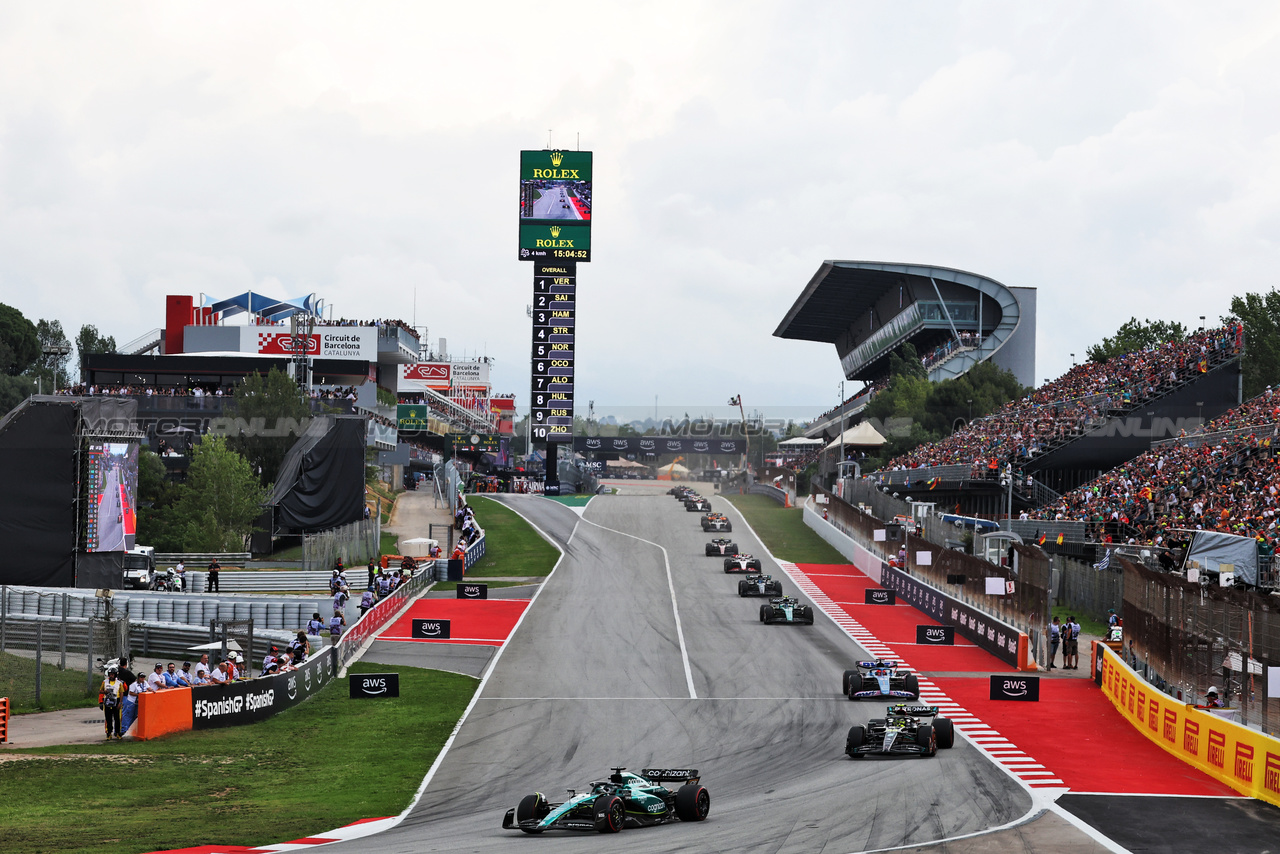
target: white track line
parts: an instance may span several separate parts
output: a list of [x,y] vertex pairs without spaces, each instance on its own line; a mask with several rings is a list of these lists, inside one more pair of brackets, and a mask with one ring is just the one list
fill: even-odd
[[686,643],[684,638],[668,553],[665,547],[655,542],[587,520],[583,517],[581,521],[598,528],[651,545],[659,549],[663,556],[676,629],[686,681],[690,699],[697,699]]

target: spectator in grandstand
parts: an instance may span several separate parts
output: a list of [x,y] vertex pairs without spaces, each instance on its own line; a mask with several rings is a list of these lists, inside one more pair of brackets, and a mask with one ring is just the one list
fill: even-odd
[[224,660],[218,663],[210,672],[209,677],[210,682],[214,684],[226,684],[231,680],[231,676],[228,671],[228,662]]
[[197,684],[194,676],[191,671],[191,662],[185,660],[177,675],[178,680],[181,686],[186,687],[193,687]]

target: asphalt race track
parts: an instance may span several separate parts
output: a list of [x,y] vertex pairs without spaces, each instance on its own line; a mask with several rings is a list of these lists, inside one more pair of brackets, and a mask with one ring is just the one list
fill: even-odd
[[563,186],[554,185],[548,187],[542,191],[542,195],[533,203],[530,218],[537,219],[555,219],[578,220],[583,218],[576,208],[571,195]]
[[[723,574],[721,558],[705,556],[699,517],[669,497],[617,495],[590,502],[583,519],[560,503],[529,496],[501,497],[559,544],[566,554],[527,611],[420,798],[402,822],[385,833],[325,848],[361,852],[504,851],[551,845],[558,851],[599,852],[602,839],[595,833],[565,833],[536,837],[500,829],[503,813],[525,795],[539,790],[552,799],[608,775],[610,765],[698,767],[713,800],[708,821],[625,831],[608,846],[641,846],[648,852],[686,851],[851,852],[919,845],[1004,825],[1026,817],[1032,797],[963,739],[935,758],[850,760],[842,754],[847,727],[884,712],[880,703],[849,703],[839,692],[839,673],[866,653],[820,613],[814,626],[761,625],[757,601],[736,596],[737,576]],[[792,596],[796,592],[745,527],[735,524],[733,539],[758,556]],[[740,519],[723,498],[715,497],[713,507]]]

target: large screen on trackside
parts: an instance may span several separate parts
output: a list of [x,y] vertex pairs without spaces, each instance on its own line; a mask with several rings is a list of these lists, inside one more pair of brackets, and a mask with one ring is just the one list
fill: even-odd
[[590,261],[592,206],[592,152],[551,150],[521,151],[520,170],[519,240],[519,256],[521,260],[538,261],[557,260],[583,262]]
[[136,536],[136,504],[139,452],[140,444],[136,441],[107,441],[90,439],[85,446],[85,488],[86,492],[85,547],[86,552],[108,552],[125,551],[134,548]]

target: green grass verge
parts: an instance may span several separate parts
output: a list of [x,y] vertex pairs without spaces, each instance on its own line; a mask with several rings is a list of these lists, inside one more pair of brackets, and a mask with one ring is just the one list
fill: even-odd
[[774,556],[795,563],[834,564],[848,564],[848,560],[822,539],[804,523],[802,508],[784,508],[765,495],[724,495],[739,510]]
[[398,538],[395,534],[384,532],[380,532],[380,554],[399,554]]
[[559,553],[519,515],[496,501],[480,496],[469,496],[468,501],[475,511],[479,523],[486,533],[486,554],[466,572],[469,579],[478,580],[488,576],[547,576],[559,557]]
[[477,680],[462,675],[404,667],[357,664],[351,672],[399,672],[401,697],[382,700],[348,700],[346,680],[339,680],[302,705],[255,725],[183,733],[145,742],[117,742],[11,751],[38,754],[42,758],[7,762],[0,777],[0,852],[126,854],[204,844],[254,846],[315,835],[360,819],[398,814],[408,803],[477,688]]
[[[97,691],[101,681],[100,677],[91,680],[89,692],[85,691],[86,673],[82,670],[58,670],[59,654],[45,654],[40,670],[41,680],[40,704],[35,699],[36,663],[34,659],[0,652],[0,697],[9,697],[11,713],[18,714],[69,708],[94,707],[96,713]],[[86,663],[84,655],[74,660],[82,668]],[[1,843],[0,850],[6,850]],[[73,657],[67,656],[70,663]]]

